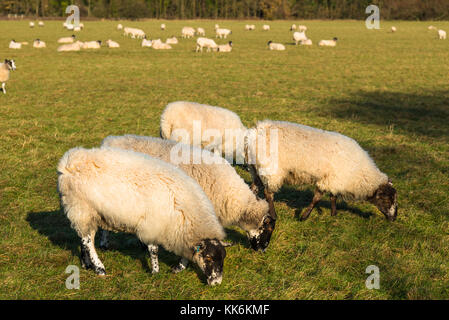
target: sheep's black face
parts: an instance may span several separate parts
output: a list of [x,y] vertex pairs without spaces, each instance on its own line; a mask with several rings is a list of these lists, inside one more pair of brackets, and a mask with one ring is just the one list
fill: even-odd
[[267,215],[263,219],[261,224],[257,230],[248,232],[247,234],[251,246],[255,251],[262,250],[264,253],[268,246],[273,232],[275,227],[276,220],[272,216]]
[[193,259],[198,265],[205,274],[209,285],[214,285],[222,283],[223,268],[224,260],[226,256],[226,252],[224,247],[231,245],[215,239],[207,239],[203,240],[197,247],[196,245]]
[[397,199],[397,190],[393,187],[391,182],[388,183],[381,185],[376,191],[372,197],[367,199],[372,203],[382,212],[389,221],[394,221],[397,216],[397,206],[398,208]]
[[12,71],[16,70],[16,67],[15,62],[16,61],[12,60],[5,59],[5,63],[8,67],[10,71],[11,69]]

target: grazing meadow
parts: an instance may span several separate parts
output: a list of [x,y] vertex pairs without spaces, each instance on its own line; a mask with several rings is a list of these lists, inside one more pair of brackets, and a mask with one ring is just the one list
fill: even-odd
[[[62,27],[62,21],[45,21],[45,27],[28,28],[28,21],[2,21],[0,25],[0,59],[14,59],[17,67],[6,84],[7,95],[0,94],[0,299],[448,299],[449,293],[449,40],[439,40],[436,32],[426,28],[432,24],[449,32],[449,22],[425,22],[381,21],[381,30],[367,30],[364,21],[302,21],[314,46],[295,46],[289,28],[294,21],[216,21],[210,20],[160,21],[84,21],[85,29],[75,34],[79,40],[103,40],[102,49],[57,53],[57,38],[73,34]],[[222,285],[208,287],[198,267],[191,265],[180,274],[173,274],[170,269],[179,261],[177,256],[160,249],[160,273],[152,275],[148,255],[134,235],[118,233],[111,235],[111,247],[108,251],[97,250],[108,272],[105,277],[96,276],[92,270],[80,269],[80,289],[68,290],[65,285],[68,265],[79,266],[80,240],[60,208],[55,167],[66,150],[77,146],[96,147],[108,135],[132,134],[158,136],[160,116],[166,104],[178,100],[194,101],[227,108],[237,113],[248,128],[263,119],[284,120],[342,133],[355,139],[372,157],[380,169],[391,177],[399,197],[398,219],[389,223],[373,205],[363,202],[337,202],[338,215],[331,218],[329,197],[325,198],[306,221],[300,222],[297,215],[312,200],[312,186],[285,186],[274,196],[278,219],[270,245],[265,253],[252,251],[243,231],[237,228],[227,229],[228,239],[236,245],[227,249]],[[220,44],[233,40],[233,50],[229,53],[195,53],[195,39],[181,39],[182,26],[204,27],[207,37],[215,38],[214,23],[232,30],[230,38],[216,41]],[[118,23],[143,29],[151,39],[177,36],[180,41],[171,51],[142,48],[139,40],[124,37],[116,28]],[[380,272],[380,289],[368,289],[366,267],[376,265]],[[317,47],[318,40],[338,38],[337,47]],[[7,49],[10,39],[30,42],[19,50]],[[268,40],[285,44],[286,51],[268,51]],[[111,50],[103,45],[108,38],[120,42],[121,48]],[[47,49],[34,49],[31,42],[37,38],[47,42]],[[249,184],[251,176],[243,167],[235,168]],[[247,23],[256,24],[256,31],[244,31]],[[270,24],[271,31],[261,31],[264,23]],[[159,27],[163,21],[168,28],[162,32]],[[389,32],[392,25],[397,27],[397,33]]]

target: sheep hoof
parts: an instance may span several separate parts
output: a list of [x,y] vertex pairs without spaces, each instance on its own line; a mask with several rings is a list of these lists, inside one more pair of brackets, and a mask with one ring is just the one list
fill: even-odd
[[100,276],[105,276],[106,274],[106,273],[104,268],[95,268],[95,273]]

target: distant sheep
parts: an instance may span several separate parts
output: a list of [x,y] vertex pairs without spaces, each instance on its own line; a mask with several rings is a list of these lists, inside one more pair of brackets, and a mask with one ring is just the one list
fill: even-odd
[[96,41],[87,41],[82,44],[82,49],[100,49],[101,47],[102,41],[98,40]]
[[273,43],[271,40],[267,43],[269,50],[276,50],[281,51],[285,50],[285,46],[283,44],[277,43]]
[[78,42],[74,42],[76,43],[64,44],[62,45],[57,48],[58,53],[59,52],[76,51],[80,51],[82,44],[83,43]]
[[267,31],[271,30],[270,29],[270,25],[264,24],[262,28],[262,30]]
[[152,41],[152,48],[156,50],[165,50],[172,49],[171,45],[166,43],[164,43],[159,39]]
[[446,31],[439,29],[438,31],[439,39],[441,40],[445,40],[447,35],[446,32]]
[[118,24],[117,26],[117,30],[123,30],[123,25],[122,24]]
[[144,47],[152,47],[152,40],[149,40],[145,38],[143,39],[142,40],[141,46]]
[[307,27],[303,25],[299,25],[297,28],[297,29],[299,32],[303,32],[307,31]]
[[397,31],[397,28],[394,26],[391,27],[391,32],[394,33]]
[[195,29],[191,27],[183,27],[181,31],[182,31],[181,34],[182,34],[182,38],[190,38],[194,37],[195,33]]
[[293,34],[293,38],[295,42],[296,45],[300,44],[299,43],[308,39],[305,33],[306,32],[294,32]]
[[205,36],[205,32],[204,28],[198,27],[196,31],[196,34],[200,36],[204,36],[203,37]]
[[226,39],[228,35],[232,34],[232,31],[228,29],[224,28],[220,28],[216,29],[216,38],[218,38],[222,39],[222,38]]
[[[124,136],[110,136],[103,140],[102,147],[112,147],[141,152],[175,165],[181,169],[188,175],[198,182],[214,206],[215,212],[220,222],[224,227],[231,226],[237,226],[246,231],[250,244],[254,250],[265,250],[268,246],[275,223],[277,217],[274,208],[270,208],[266,201],[256,197],[245,182],[225,159],[206,150],[178,143],[174,141],[151,137],[126,135]],[[189,158],[180,163],[172,155],[173,151],[181,148],[188,150]],[[201,163],[195,164],[193,160],[194,152],[213,160],[211,164]]]
[[18,42],[17,43],[14,39],[10,41],[9,46],[10,49],[21,49],[22,47],[22,43]]
[[334,36],[333,40],[323,40],[319,41],[318,45],[321,46],[328,46],[335,47],[337,43],[337,40],[339,40],[335,37]]
[[57,40],[59,41],[56,42],[61,43],[73,43],[76,37],[77,36],[73,35],[70,37],[63,37]]
[[34,28],[35,24],[34,22],[30,21],[29,23],[29,27],[32,28]]
[[163,32],[166,28],[166,26],[163,22],[160,26],[160,28]]
[[205,274],[210,285],[220,284],[222,280],[223,264],[226,253],[224,247],[228,244],[222,243],[225,233],[216,216],[212,204],[198,184],[181,170],[165,162],[140,153],[111,148],[91,149],[75,148],[66,152],[58,164],[58,190],[64,211],[81,240],[81,262],[83,267],[92,269],[99,275],[105,275],[105,269],[96,252],[94,244],[95,234],[99,227],[106,230],[134,233],[149,249],[152,262],[153,272],[159,272],[157,254],[159,245],[185,259],[194,261]]
[[38,21],[38,26],[40,27],[44,27],[44,22],[42,21]]
[[214,40],[212,39],[201,37],[199,37],[196,42],[196,52],[201,51],[202,53],[203,49],[203,48],[207,48],[207,52],[211,52],[209,51],[214,50],[216,51],[218,47]]
[[226,44],[222,45],[218,45],[217,51],[220,52],[231,52],[232,50],[232,41],[230,41]]
[[250,31],[251,31],[255,30],[255,25],[247,25],[249,24],[245,25],[245,30]]
[[309,46],[313,44],[311,39],[305,39],[307,40],[303,40],[298,43],[301,45],[309,45]]
[[124,36],[130,36],[131,38],[135,38],[142,39],[146,36],[144,31],[140,29],[136,28],[126,27],[124,27]]
[[296,30],[297,28],[296,24],[292,24],[290,28],[290,31]]
[[[336,197],[341,195],[344,199],[355,200],[366,200],[374,204],[385,216],[388,220],[395,221],[397,214],[397,193],[386,175],[379,170],[366,151],[361,148],[355,140],[335,132],[326,131],[289,122],[265,120],[257,123],[255,128],[249,129],[245,142],[247,152],[248,162],[253,163],[255,170],[251,171],[254,183],[258,187],[264,186],[266,198],[271,205],[274,193],[278,191],[284,183],[295,185],[312,184],[317,187],[311,204],[302,212],[301,220],[307,219],[314,207],[326,192],[331,193],[331,214],[336,215]],[[268,146],[271,142],[272,133],[277,144],[278,158],[267,161],[258,157],[256,147],[261,148],[259,139],[265,135],[267,139],[261,141]],[[271,132],[275,130],[276,134]]]
[[178,44],[178,39],[174,36],[170,37],[172,38],[167,38],[166,41],[167,44]]
[[33,46],[35,48],[46,48],[46,44],[45,42],[40,40],[41,39],[36,39],[35,41],[34,39]]
[[10,72],[16,70],[15,60],[6,59],[5,58],[4,63],[0,63],[0,81],[2,84],[2,91],[5,95],[6,94],[6,90],[5,86],[7,81],[8,81],[10,76]]
[[110,48],[118,48],[120,47],[119,43],[116,42],[110,39],[106,41],[107,46]]

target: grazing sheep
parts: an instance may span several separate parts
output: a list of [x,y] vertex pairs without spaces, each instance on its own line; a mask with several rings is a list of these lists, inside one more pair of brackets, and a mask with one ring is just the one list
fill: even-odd
[[[251,171],[254,183],[252,190],[258,190],[255,186],[264,188],[266,198],[271,205],[273,201],[274,192],[278,191],[284,183],[295,185],[312,184],[316,186],[316,190],[312,202],[303,212],[301,216],[302,221],[307,219],[314,207],[320,200],[325,192],[329,192],[331,196],[331,214],[336,216],[336,201],[337,195],[349,200],[366,200],[374,204],[385,216],[388,220],[393,221],[397,215],[397,193],[386,175],[379,170],[366,151],[361,148],[355,140],[335,132],[326,131],[306,126],[288,122],[266,120],[257,123],[255,128],[249,129],[245,141],[245,146],[249,163],[254,164]],[[256,148],[262,148],[261,144],[270,144],[277,142],[278,158],[267,161],[258,156]],[[264,134],[267,140],[259,140]],[[270,141],[273,135],[275,141]]]
[[297,28],[299,32],[303,32],[307,31],[307,27],[303,25],[299,25]]
[[202,37],[198,37],[196,43],[196,52],[201,51],[201,52],[203,51],[203,47],[207,48],[207,52],[210,52],[212,48],[212,50],[217,50],[218,47],[214,40],[212,39]]
[[306,32],[294,32],[293,34],[293,38],[295,42],[296,45],[302,41],[304,41],[308,39],[305,33]]
[[144,31],[140,29],[128,27],[124,27],[124,36],[129,36],[134,39],[135,38],[142,39],[146,36]]
[[[206,150],[175,142],[154,137],[146,137],[131,135],[124,136],[110,136],[103,140],[102,147],[108,147],[119,148],[147,154],[152,157],[174,164],[195,180],[202,188],[214,206],[215,212],[220,222],[224,227],[231,226],[237,226],[246,231],[251,247],[255,250],[265,251],[269,243],[277,216],[273,206],[271,209],[266,201],[256,197],[245,182],[225,159]],[[181,149],[187,150],[189,156],[180,163],[172,154]],[[213,161],[206,163],[202,160],[200,164],[195,162],[195,153]]]
[[391,32],[394,33],[397,31],[397,28],[394,26],[391,27]]
[[117,26],[117,30],[123,30],[123,25],[122,24],[118,24]]
[[203,37],[205,36],[205,32],[204,28],[198,27],[196,31],[196,34],[200,36],[204,36]]
[[35,48],[46,48],[46,44],[45,42],[40,40],[41,39],[36,39],[35,41],[34,39],[33,46]]
[[106,41],[107,46],[110,48],[118,48],[120,47],[119,43],[116,42],[110,39]]
[[218,26],[220,25],[216,24],[215,23],[214,30],[216,30],[220,27]]
[[439,39],[441,40],[445,40],[447,35],[446,32],[446,31],[439,29],[438,31]]
[[271,50],[277,50],[281,51],[285,50],[285,46],[283,44],[277,43],[273,43],[270,39],[270,42],[269,40],[267,44],[270,51]]
[[224,28],[220,28],[216,29],[216,38],[218,38],[222,39],[222,38],[226,39],[228,35],[232,34],[232,31],[228,29]]
[[166,41],[167,44],[178,44],[178,39],[174,36],[170,37],[172,38],[167,38]]
[[5,58],[4,63],[0,63],[0,81],[2,84],[2,88],[1,88],[3,93],[6,94],[6,90],[5,85],[7,81],[8,81],[10,76],[10,72],[16,70],[15,60],[14,62],[14,60],[6,59]]
[[102,41],[98,40],[96,41],[87,41],[82,44],[82,49],[100,49],[101,47]]
[[220,52],[231,52],[232,50],[232,41],[228,41],[230,42],[227,44],[222,45],[218,45],[217,51]]
[[76,51],[80,51],[81,47],[83,44],[82,42],[76,41],[78,42],[68,44],[64,44],[58,47],[57,50],[59,52]]
[[10,49],[21,49],[22,47],[22,43],[18,42],[17,43],[14,39],[10,41],[9,46]]
[[163,32],[166,28],[166,25],[165,24],[161,24],[160,27]]
[[[169,139],[193,145],[211,150],[215,149],[219,154],[225,155],[226,159],[231,162],[235,158],[237,164],[244,164],[244,142],[243,138],[247,129],[242,123],[238,115],[231,111],[224,108],[191,102],[181,101],[168,103],[161,116],[160,129],[160,136],[165,139]],[[212,130],[215,130],[213,137],[205,135]],[[189,135],[186,137],[180,135],[182,134]]]
[[264,24],[262,28],[263,31],[269,31],[270,29],[270,25]]
[[186,259],[196,262],[205,274],[210,285],[221,284],[226,244],[222,242],[225,233],[216,216],[212,204],[198,184],[181,170],[170,164],[141,153],[111,148],[91,149],[75,148],[66,152],[58,164],[58,190],[64,211],[81,240],[81,263],[84,268],[93,268],[98,275],[105,275],[105,269],[96,252],[94,245],[95,233],[99,227],[106,230],[134,233],[149,248],[154,273],[159,271],[157,259],[158,245]]
[[58,43],[73,43],[76,37],[77,36],[73,35],[70,37],[63,37],[59,39],[58,38]]
[[182,30],[182,38],[190,38],[194,37],[195,33],[195,29],[191,27],[183,27]]
[[34,28],[35,24],[34,22],[30,21],[29,23],[29,27],[32,28]]
[[338,39],[335,37],[334,36],[333,40],[323,40],[319,41],[318,45],[321,46],[329,46],[333,47],[336,46],[337,42]]
[[255,25],[247,25],[249,24],[245,25],[245,30],[250,31],[255,30]]
[[290,28],[290,31],[296,30],[297,28],[296,24],[292,24]]

